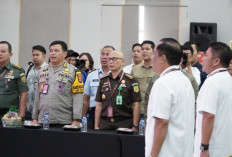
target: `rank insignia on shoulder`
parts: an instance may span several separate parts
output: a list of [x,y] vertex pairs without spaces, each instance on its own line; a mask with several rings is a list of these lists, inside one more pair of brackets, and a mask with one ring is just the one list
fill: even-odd
[[24,83],[26,83],[26,76],[25,75],[21,77],[21,81]]
[[125,73],[125,76],[130,79],[133,79],[133,76],[127,73]]
[[69,68],[65,68],[62,72],[66,74],[69,74],[70,69]]
[[101,79],[108,77],[110,75],[106,75],[100,78]]
[[138,93],[139,91],[138,83],[134,83],[132,84],[134,92]]
[[13,64],[13,68],[14,67],[21,70],[23,68],[17,65]]
[[25,74],[26,73],[21,73],[20,76],[24,76]]

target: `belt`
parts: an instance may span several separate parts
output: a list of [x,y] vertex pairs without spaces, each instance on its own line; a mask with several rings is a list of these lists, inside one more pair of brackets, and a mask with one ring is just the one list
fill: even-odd
[[110,121],[112,123],[120,121],[132,119],[132,117],[101,117],[101,119],[108,121]]
[[95,108],[97,107],[90,107],[89,110],[91,111],[95,111]]

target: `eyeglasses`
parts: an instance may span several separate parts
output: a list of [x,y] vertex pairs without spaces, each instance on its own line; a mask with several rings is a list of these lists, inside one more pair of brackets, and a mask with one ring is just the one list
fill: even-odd
[[119,59],[124,59],[122,58],[114,57],[111,57],[107,58],[108,63],[109,62],[111,61],[115,62]]

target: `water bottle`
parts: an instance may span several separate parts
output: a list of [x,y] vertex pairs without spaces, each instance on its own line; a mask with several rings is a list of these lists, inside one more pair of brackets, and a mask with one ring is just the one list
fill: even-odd
[[43,129],[45,130],[49,130],[49,114],[47,113],[44,114],[43,125]]
[[139,135],[145,135],[145,123],[144,118],[141,118],[139,124]]
[[82,132],[87,132],[87,118],[85,114],[82,119]]

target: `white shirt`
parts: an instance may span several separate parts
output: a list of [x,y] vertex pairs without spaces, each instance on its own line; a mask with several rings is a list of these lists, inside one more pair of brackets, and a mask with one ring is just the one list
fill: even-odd
[[193,153],[194,133],[194,110],[195,98],[193,89],[191,84],[188,78],[179,70],[174,71],[170,71],[170,69],[178,69],[180,66],[171,66],[162,72],[159,79],[155,82],[152,88],[149,98],[147,117],[147,122],[145,140],[145,149],[146,157],[150,155],[152,149],[154,133],[155,123],[156,122],[154,117],[169,120],[168,128],[167,133],[159,154],[158,157],[191,157]]
[[232,154],[232,78],[227,71],[219,72],[221,70],[226,70],[226,68],[219,68],[208,75],[208,76],[200,90],[197,100],[197,111],[196,130],[194,152],[194,157],[200,157],[200,150],[202,126],[203,111],[210,113],[215,115],[213,131],[210,139],[209,146],[209,157],[225,157]]
[[133,62],[132,64],[128,65],[123,68],[123,70],[125,73],[129,73],[130,74],[132,69],[134,65]]
[[[201,83],[201,74],[199,70],[195,67],[191,67],[192,73],[192,74],[196,80],[196,82],[198,83],[198,87]],[[184,71],[188,72],[187,68],[185,68]]]

